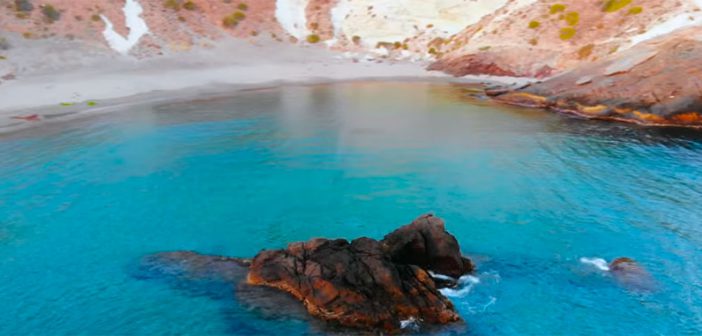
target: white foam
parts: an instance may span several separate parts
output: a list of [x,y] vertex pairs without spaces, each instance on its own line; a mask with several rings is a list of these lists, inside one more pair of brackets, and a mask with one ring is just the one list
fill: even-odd
[[409,319],[400,321],[400,327],[401,329],[405,329],[418,330],[419,326],[418,320],[414,317],[410,317]]
[[145,35],[149,33],[149,29],[145,21],[141,16],[143,9],[141,5],[135,0],[126,0],[123,10],[125,17],[125,25],[130,30],[126,39],[114,30],[114,26],[106,16],[100,15],[101,18],[106,26],[103,35],[111,48],[116,51],[122,54],[127,54],[133,47],[137,45],[140,39]]
[[458,289],[444,288],[439,290],[444,296],[448,297],[452,297],[461,298],[466,296],[470,293],[472,289],[476,284],[480,283],[480,279],[474,276],[468,275],[458,278]]
[[606,272],[610,270],[607,261],[601,258],[587,258],[583,257],[579,259],[581,263],[588,264],[592,265],[601,270]]
[[456,279],[452,277],[446,275],[435,273],[431,271],[428,272],[432,278],[441,280],[450,281],[456,281]]
[[276,5],[275,16],[282,28],[286,30],[287,33],[299,39],[306,37],[309,33],[307,27],[306,8],[308,4],[308,0],[276,0]]

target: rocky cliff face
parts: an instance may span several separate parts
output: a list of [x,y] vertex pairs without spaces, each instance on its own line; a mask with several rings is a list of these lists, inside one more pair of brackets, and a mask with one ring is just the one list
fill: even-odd
[[111,1],[71,0],[1,0],[0,29],[5,32],[20,34],[27,39],[59,37],[83,41],[96,46],[117,48],[110,41],[111,31],[128,41],[131,31],[142,30],[144,34],[134,41],[133,46],[119,51],[145,55],[167,51],[177,51],[204,45],[228,36],[247,39],[271,38],[282,42],[299,43],[323,43],[331,48],[355,52],[372,52],[378,55],[397,58],[438,59],[433,68],[457,75],[488,74],[544,77],[627,49],[639,42],[668,33],[680,27],[702,24],[702,1],[690,0],[671,1],[653,0],[562,1],[534,0],[258,0],[133,0]]
[[[672,116],[695,107],[701,96],[696,85],[686,85],[701,80],[697,64],[686,61],[701,56],[694,36],[702,25],[702,0],[591,0],[254,0],[131,0],[109,1],[75,0],[0,0],[0,50],[13,47],[7,40],[72,39],[97,49],[144,57],[214,45],[217,40],[231,37],[253,41],[265,39],[285,43],[317,45],[343,52],[346,57],[361,60],[400,59],[433,63],[429,68],[458,76],[485,75],[549,78],[572,71],[569,75],[531,89],[533,93],[575,103],[565,97],[576,97],[579,104],[594,101],[609,106],[616,100],[653,108],[653,112],[641,117],[605,116],[612,119],[624,119],[644,123],[668,124],[672,122],[652,116]],[[651,56],[626,69],[627,76],[611,77],[607,68],[618,60],[625,65],[639,51]],[[697,116],[687,115],[672,124],[698,125]],[[584,111],[558,104],[562,110]],[[593,77],[589,83],[581,82],[588,76]]]
[[630,49],[595,62],[578,67],[541,83],[534,84],[526,88],[497,95],[495,99],[512,104],[552,109],[557,111],[571,113],[590,118],[623,121],[649,125],[702,126],[702,65],[699,61],[702,54],[702,27],[690,27],[637,45]]
[[28,39],[60,37],[82,41],[92,45],[144,56],[208,45],[215,41],[229,36],[254,40],[264,38],[289,43],[321,43],[334,49],[379,57],[438,60],[431,68],[456,75],[479,74],[544,77],[622,52],[640,42],[669,33],[680,27],[702,25],[702,1],[690,0],[671,1],[653,0],[562,1],[536,0],[309,0],[136,0],[110,1],[68,0],[38,1],[34,0],[1,0],[0,27],[1,31],[19,34]]

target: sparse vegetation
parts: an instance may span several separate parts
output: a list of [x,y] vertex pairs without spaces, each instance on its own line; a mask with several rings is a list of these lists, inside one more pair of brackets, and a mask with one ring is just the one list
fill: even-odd
[[222,23],[224,27],[228,28],[232,28],[237,26],[239,23],[239,21],[231,15],[224,17]]
[[33,4],[28,0],[15,0],[14,2],[15,6],[15,10],[19,12],[31,12],[34,8]]
[[67,102],[63,102],[59,104],[61,105],[59,106],[68,107],[75,105],[75,103]]
[[240,10],[243,11],[247,11],[249,7],[248,6],[246,3],[241,3],[236,7]]
[[97,102],[93,101],[90,101],[86,102],[86,105],[92,107],[93,107],[97,105]]
[[630,8],[628,12],[629,15],[635,15],[639,14],[643,12],[643,8],[640,6],[636,6],[631,8]]
[[314,34],[312,34],[307,36],[306,40],[308,43],[315,44],[321,41],[321,39],[318,35]]
[[352,37],[352,42],[357,45],[360,45],[361,41],[361,37],[357,35],[356,35]]
[[246,14],[241,11],[237,11],[227,16],[223,19],[223,26],[228,28],[232,28],[237,26],[240,22],[246,18]]
[[572,27],[564,27],[566,28],[561,28],[560,33],[560,38],[563,40],[569,40],[573,38],[576,34],[576,29]]
[[558,13],[563,12],[565,11],[566,7],[564,4],[555,4],[550,7],[550,14],[554,14]]
[[95,22],[100,21],[101,18],[100,17],[98,14],[95,14],[91,16],[91,20]]
[[177,0],[165,0],[164,2],[164,6],[165,8],[177,11],[180,10],[181,4],[180,6],[180,2]]
[[0,55],[0,60],[3,60],[1,61],[7,60],[7,57],[6,57],[2,55]]
[[538,45],[538,40],[537,38],[533,38],[529,40],[529,44],[534,46]]
[[486,51],[491,49],[491,46],[484,46],[478,49],[481,51]]
[[528,27],[531,29],[535,29],[541,26],[541,23],[538,21],[530,21]]
[[579,49],[578,53],[579,59],[583,60],[584,59],[588,58],[592,53],[594,48],[594,44],[589,44]]
[[41,9],[42,13],[47,21],[50,23],[52,23],[59,20],[61,16],[61,14],[53,5],[49,4],[44,4]]
[[620,10],[629,5],[632,1],[633,0],[607,0],[605,3],[603,10],[605,12],[616,12]]
[[183,3],[183,7],[184,9],[192,11],[197,9],[197,5],[192,1],[188,0]]
[[579,22],[580,17],[578,12],[568,12],[570,13],[565,14],[564,19],[568,25],[572,26],[576,26]]
[[0,50],[9,50],[11,46],[9,42],[8,42],[6,38],[2,37],[0,37]]

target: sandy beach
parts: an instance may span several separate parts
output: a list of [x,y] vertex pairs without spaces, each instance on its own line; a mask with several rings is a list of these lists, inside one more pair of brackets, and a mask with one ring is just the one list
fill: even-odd
[[[14,66],[18,69],[16,79],[0,83],[0,134],[49,122],[111,111],[121,105],[151,101],[178,100],[210,95],[220,95],[238,90],[281,85],[288,83],[316,83],[336,81],[371,80],[433,80],[459,82],[496,81],[508,84],[525,81],[524,79],[477,77],[455,78],[439,72],[425,70],[426,63],[375,59],[367,55],[346,55],[319,47],[303,46],[272,42],[254,44],[247,41],[234,40],[221,43],[211,49],[201,49],[141,60],[105,52],[84,53],[69,44],[59,47],[48,44],[36,48],[51,50],[54,56],[41,64],[20,55],[10,55],[13,60],[21,60]],[[17,48],[17,52],[36,53],[38,50]]]

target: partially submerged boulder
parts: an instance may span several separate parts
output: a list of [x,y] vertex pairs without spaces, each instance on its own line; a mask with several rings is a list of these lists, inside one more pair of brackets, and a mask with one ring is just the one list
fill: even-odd
[[411,224],[403,227],[385,237],[383,241],[361,238],[352,241],[316,239],[307,242],[290,244],[287,249],[262,252],[253,259],[248,276],[248,284],[273,287],[289,293],[303,302],[311,315],[340,326],[396,333],[402,329],[402,321],[415,320],[428,324],[445,324],[462,320],[450,301],[441,294],[429,271],[446,274],[457,277],[473,271],[472,262],[461,256],[456,239],[446,232],[442,220],[431,216],[423,216]]
[[632,259],[627,257],[621,257],[612,261],[609,265],[610,271],[616,280],[622,285],[627,288],[638,291],[650,291],[655,289],[655,281],[648,271],[642,267],[639,263]]
[[[144,257],[138,275],[142,278],[162,277],[189,285],[180,287],[197,288],[204,283],[209,290],[215,283],[218,297],[233,290],[238,301],[264,311],[290,310],[293,315],[299,315],[300,309],[326,323],[327,327],[341,327],[396,334],[409,326],[440,325],[462,321],[451,302],[439,292],[439,288],[456,283],[450,280],[474,271],[472,262],[461,255],[457,240],[445,230],[444,223],[439,218],[427,215],[387,235],[382,241],[364,237],[349,241],[342,239],[315,239],[305,242],[291,243],[286,249],[261,251],[253,260],[201,255],[194,252],[167,252]],[[303,304],[290,305],[291,298]]]
[[474,266],[472,262],[461,255],[459,244],[455,237],[446,231],[444,223],[440,218],[431,215],[427,215],[419,218],[410,224],[402,227],[385,236],[382,242],[386,252],[395,263],[416,265],[426,270],[456,278],[474,271]]

